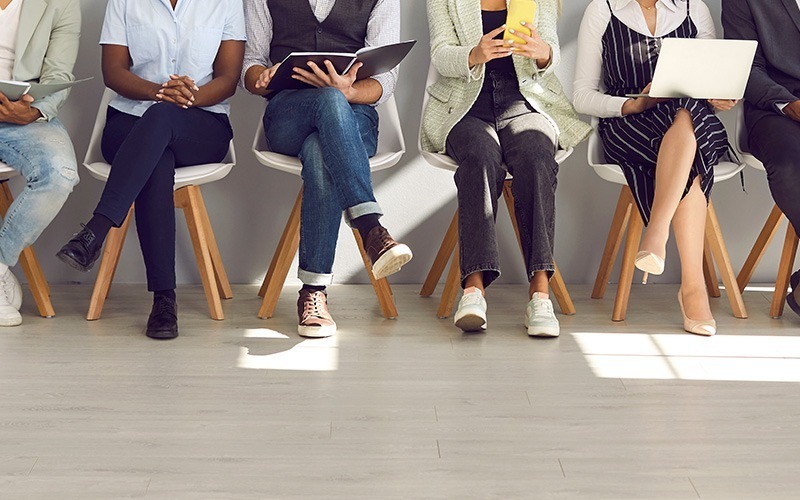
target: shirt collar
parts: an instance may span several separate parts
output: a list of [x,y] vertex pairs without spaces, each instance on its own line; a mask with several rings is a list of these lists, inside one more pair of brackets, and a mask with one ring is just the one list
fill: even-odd
[[[636,0],[611,0],[615,10],[621,9],[631,4],[637,4]],[[676,3],[674,3],[678,0],[658,0],[657,3],[659,3],[670,11],[675,12],[679,9]]]

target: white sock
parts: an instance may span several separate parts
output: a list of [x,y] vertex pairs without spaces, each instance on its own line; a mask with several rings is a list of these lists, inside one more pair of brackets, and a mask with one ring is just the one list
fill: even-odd
[[532,299],[537,298],[541,300],[549,300],[549,295],[548,293],[538,292],[534,292],[534,293],[531,298]]

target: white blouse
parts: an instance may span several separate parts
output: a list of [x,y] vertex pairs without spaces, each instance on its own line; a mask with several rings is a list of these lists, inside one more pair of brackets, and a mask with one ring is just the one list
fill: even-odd
[[4,9],[0,9],[0,25],[2,28],[0,31],[0,80],[11,80],[15,62],[16,46],[16,42],[21,12],[21,6],[22,0],[12,0],[10,4]]
[[[577,66],[575,75],[573,104],[579,113],[604,118],[622,116],[622,107],[628,98],[606,95],[601,91],[602,73],[602,38],[611,19],[611,14],[606,0],[593,0],[586,9],[581,25],[578,38]],[[640,5],[634,0],[611,0],[614,15],[623,23],[637,32],[649,36],[662,37],[678,28],[686,19],[686,0],[658,0],[656,4],[657,18],[655,34],[650,32]],[[716,38],[716,31],[713,19],[707,5],[701,0],[690,0],[690,15],[698,30],[697,37],[707,39]]]

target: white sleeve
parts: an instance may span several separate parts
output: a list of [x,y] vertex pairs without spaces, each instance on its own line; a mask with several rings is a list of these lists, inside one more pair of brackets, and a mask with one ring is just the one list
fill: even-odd
[[575,74],[573,103],[578,113],[599,117],[617,117],[622,115],[622,106],[629,99],[622,97],[610,96],[600,92],[600,85],[602,77],[602,37],[610,21],[611,17],[608,7],[602,0],[594,0],[586,9],[579,31],[576,70]]
[[716,27],[713,18],[707,5],[701,1],[696,1],[691,4],[690,10],[692,19],[695,23],[698,30],[697,39],[713,39],[717,38],[716,33]]

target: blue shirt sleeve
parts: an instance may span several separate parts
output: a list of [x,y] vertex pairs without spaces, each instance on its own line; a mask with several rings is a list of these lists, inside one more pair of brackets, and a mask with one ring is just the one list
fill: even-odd
[[125,5],[127,0],[111,0],[108,2],[99,44],[119,45],[128,46],[125,18]]
[[246,41],[246,36],[245,20],[243,2],[239,0],[228,1],[229,9],[223,33],[222,40],[233,40]]

